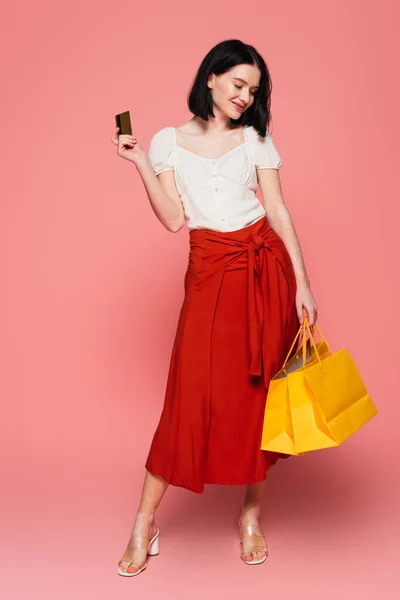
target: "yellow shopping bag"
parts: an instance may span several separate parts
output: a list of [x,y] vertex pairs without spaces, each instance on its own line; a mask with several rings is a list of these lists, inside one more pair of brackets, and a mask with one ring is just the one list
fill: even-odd
[[[348,349],[333,352],[316,324],[310,327],[316,327],[324,341],[316,344],[306,317],[298,332],[281,370],[271,379],[268,391],[263,426],[261,449],[296,455],[301,455],[308,451],[339,445],[378,412],[367,391]],[[289,356],[300,333],[303,333],[303,351],[301,360],[299,353],[287,362]],[[307,353],[306,328],[309,333],[312,346]]]
[[[299,329],[281,369],[270,381],[264,418],[261,449],[276,451],[287,454],[300,455],[305,453],[296,451],[288,389],[287,375],[298,370],[305,364],[310,365],[317,361],[315,348],[310,344],[311,340],[306,338],[305,322]],[[327,344],[325,341],[318,343],[316,348],[320,356],[325,356],[328,352]],[[299,342],[296,354],[289,361],[288,359],[296,342],[299,337]],[[300,358],[300,350],[302,346],[302,358]]]

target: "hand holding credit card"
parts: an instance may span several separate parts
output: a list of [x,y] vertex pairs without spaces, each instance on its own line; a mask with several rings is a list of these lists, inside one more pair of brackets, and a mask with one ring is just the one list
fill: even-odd
[[115,115],[115,119],[116,127],[112,135],[112,142],[118,147],[117,152],[118,155],[136,164],[146,155],[142,147],[137,140],[136,134],[132,134],[132,128],[129,110]]

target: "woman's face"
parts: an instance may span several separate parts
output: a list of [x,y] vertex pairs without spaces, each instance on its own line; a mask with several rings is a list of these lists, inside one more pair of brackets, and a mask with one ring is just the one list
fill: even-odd
[[240,64],[220,75],[213,74],[209,77],[208,86],[211,89],[211,93],[214,105],[231,119],[239,119],[243,112],[252,105],[254,101],[254,97],[259,85],[261,74],[260,70],[256,65]]

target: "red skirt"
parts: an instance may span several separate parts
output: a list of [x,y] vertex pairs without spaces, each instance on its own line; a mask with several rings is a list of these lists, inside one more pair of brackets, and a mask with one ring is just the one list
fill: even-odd
[[191,229],[189,260],[184,282],[185,295],[179,318],[171,358],[163,409],[145,465],[146,469],[171,484],[199,493],[204,492],[204,483],[245,485],[263,481],[270,466],[289,455],[260,450],[263,420],[269,380],[280,370],[300,325],[295,305],[296,283],[291,259],[281,238],[271,227],[266,216],[251,225],[232,232],[220,232],[207,229]]

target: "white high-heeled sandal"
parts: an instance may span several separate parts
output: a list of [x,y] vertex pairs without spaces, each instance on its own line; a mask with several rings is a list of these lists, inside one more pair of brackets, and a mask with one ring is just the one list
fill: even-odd
[[159,537],[160,531],[158,528],[155,534],[149,541],[146,536],[136,535],[132,535],[131,539],[134,544],[127,547],[118,565],[118,574],[122,576],[129,577],[135,576],[142,572],[147,566],[147,561],[136,571],[132,573],[122,570],[120,566],[122,562],[131,562],[131,565],[136,566],[132,561],[132,555],[135,550],[141,550],[145,552],[147,546],[147,556],[155,556],[159,554]]
[[[261,564],[266,560],[268,553],[267,545],[265,543],[265,537],[259,525],[243,525],[239,522],[238,522],[240,529],[241,558],[244,563],[250,565]],[[250,555],[257,551],[265,552],[265,555],[261,558],[254,559],[250,561],[244,560],[244,556]],[[244,542],[244,537],[243,532],[245,532],[249,538],[253,538],[256,543],[253,543],[249,541]],[[259,541],[257,542],[257,537]]]

